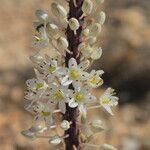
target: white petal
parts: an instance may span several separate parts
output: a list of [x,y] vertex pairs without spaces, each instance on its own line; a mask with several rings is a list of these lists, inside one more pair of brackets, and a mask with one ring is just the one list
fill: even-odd
[[61,75],[66,75],[67,73],[67,68],[60,68],[56,71]]
[[61,111],[64,115],[66,111],[66,105],[64,101],[60,101],[58,105],[58,107]]
[[72,83],[74,88],[77,90],[79,90],[81,87],[81,82],[77,82],[75,81]]
[[105,104],[102,104],[103,107],[112,115],[114,115],[112,111],[110,106]]
[[73,100],[72,98],[68,103],[69,107],[74,108],[78,106],[78,103]]
[[69,60],[69,66],[68,64],[69,68],[77,68],[77,64],[76,59],[72,58]]
[[69,80],[67,76],[66,77],[62,79],[61,84],[65,86],[66,86],[72,83],[72,80]]
[[81,79],[82,80],[87,80],[89,76],[89,73],[85,72],[82,72]]
[[90,62],[87,60],[86,61],[82,61],[79,65],[80,69],[84,70],[88,68]]

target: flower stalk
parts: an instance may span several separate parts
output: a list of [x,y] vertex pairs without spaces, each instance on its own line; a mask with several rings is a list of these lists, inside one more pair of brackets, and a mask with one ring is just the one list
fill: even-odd
[[[71,57],[75,58],[78,64],[80,63],[80,55],[78,51],[78,48],[81,42],[81,38],[82,26],[84,19],[82,18],[81,20],[80,17],[81,17],[83,13],[81,9],[82,5],[84,0],[71,0],[67,3],[69,3],[69,9],[68,20],[72,18],[76,18],[78,21],[80,26],[79,27],[76,32],[76,35],[74,32],[70,27],[69,24],[66,31],[66,36],[69,44],[68,48],[72,53],[73,54],[67,53],[66,54],[65,61],[66,67],[68,67],[68,63]],[[80,122],[79,113],[78,107],[74,108],[70,108],[67,103],[66,106],[66,112],[64,116],[64,119],[72,122],[70,128],[64,133],[69,135],[68,138],[65,139],[66,149],[67,150],[74,150],[76,147],[76,150],[80,150],[80,145],[79,136],[80,130],[79,126]],[[74,89],[72,85],[71,84],[70,89]]]
[[[105,71],[101,70],[91,70],[89,73],[87,70],[93,62],[101,57],[102,53],[102,49],[97,42],[98,35],[101,31],[101,27],[105,20],[105,13],[102,11],[96,14],[92,14],[96,5],[103,3],[104,0],[95,0],[95,3],[91,0],[68,0],[69,13],[60,2],[56,1],[51,3],[51,10],[55,18],[54,23],[49,17],[48,13],[42,10],[37,10],[36,15],[38,20],[34,22],[34,26],[37,32],[34,36],[33,45],[38,51],[29,58],[32,60],[34,67],[35,77],[26,81],[27,89],[25,93],[25,109],[33,115],[35,116],[35,123],[28,129],[21,132],[23,136],[29,139],[35,140],[38,138],[48,138],[50,145],[57,146],[61,149],[62,147],[67,150],[80,150],[85,147],[98,147],[95,145],[91,144],[91,139],[96,133],[101,132],[105,129],[103,123],[99,118],[95,119],[88,119],[87,115],[90,110],[98,108],[103,108],[113,115],[112,107],[118,105],[118,99],[115,95],[114,89],[109,88],[98,98],[92,94],[91,90],[100,87],[103,83],[102,75]],[[54,56],[50,56],[46,54],[42,57],[41,50],[45,48],[49,48],[50,45],[53,48]],[[102,148],[113,148],[104,144]],[[62,130],[62,132],[58,132],[58,130]]]

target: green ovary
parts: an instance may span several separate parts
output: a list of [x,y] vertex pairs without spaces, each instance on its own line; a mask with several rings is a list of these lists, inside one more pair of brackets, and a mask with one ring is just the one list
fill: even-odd
[[110,101],[108,98],[103,98],[102,101],[103,104],[107,104],[108,105]]
[[56,71],[56,67],[52,65],[50,66],[49,66],[48,70],[51,74],[52,73]]
[[78,79],[81,75],[79,71],[77,70],[71,70],[70,73],[70,78],[74,80]]
[[64,93],[60,90],[58,91],[56,91],[53,95],[53,97],[54,99],[59,101],[60,100],[64,99]]
[[40,89],[44,87],[44,84],[42,83],[37,83],[36,88],[36,89]]
[[45,117],[47,117],[51,115],[51,113],[49,112],[42,111],[42,115]]
[[84,100],[84,96],[81,92],[77,92],[74,97],[76,102],[83,102]]

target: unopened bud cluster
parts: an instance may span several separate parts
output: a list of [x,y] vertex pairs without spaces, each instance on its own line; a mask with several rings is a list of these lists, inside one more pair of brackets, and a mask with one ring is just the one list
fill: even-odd
[[[102,29],[106,17],[104,12],[102,11],[92,14],[94,6],[102,4],[104,0],[88,0],[84,0],[81,9],[83,13],[80,17],[80,19],[86,18],[85,19],[81,35],[82,42],[78,47],[78,52],[80,56],[80,63],[78,64],[76,59],[72,57],[68,62],[68,67],[65,66],[64,58],[67,53],[73,54],[69,49],[69,43],[64,32],[63,24],[68,27],[76,34],[81,25],[80,20],[73,18],[68,19],[68,12],[62,5],[57,2],[52,2],[51,6],[51,10],[56,20],[53,22],[46,11],[40,10],[36,10],[37,21],[34,22],[34,26],[37,32],[37,33],[34,37],[34,45],[38,50],[38,52],[30,57],[30,58],[34,65],[35,77],[26,81],[27,86],[27,90],[25,93],[25,101],[26,99],[25,109],[35,116],[34,118],[38,125],[34,125],[28,129],[21,132],[26,137],[31,139],[44,138],[48,138],[50,144],[63,146],[60,144],[70,135],[61,135],[57,132],[57,128],[61,129],[63,133],[69,129],[72,123],[71,121],[58,119],[62,115],[66,113],[66,103],[70,108],[74,109],[78,107],[82,121],[81,124],[81,130],[80,137],[82,142],[81,145],[86,145],[94,135],[104,130],[104,123],[99,119],[88,120],[87,115],[88,111],[95,108],[104,108],[113,116],[112,107],[118,105],[118,99],[115,95],[114,89],[109,88],[98,98],[91,93],[91,90],[100,87],[103,83],[102,76],[104,72],[103,70],[95,70],[87,71],[93,61],[99,59],[102,54],[102,49],[97,42],[97,38]],[[55,57],[51,57],[46,54],[43,56],[40,54],[41,50],[50,46],[54,49]],[[104,143],[104,145],[99,146],[101,150],[117,150],[113,147]],[[53,135],[42,136],[44,134],[53,131]],[[75,7],[77,7],[76,0],[74,0]],[[69,89],[70,85],[72,85],[74,89]],[[93,16],[93,19],[89,16]]]

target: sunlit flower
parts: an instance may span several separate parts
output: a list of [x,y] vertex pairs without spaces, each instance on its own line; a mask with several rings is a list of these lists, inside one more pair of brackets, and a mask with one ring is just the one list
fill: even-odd
[[32,108],[34,112],[35,114],[36,112],[35,120],[45,121],[46,126],[49,128],[53,123],[53,115],[52,117],[54,109],[54,108],[52,104],[51,105],[47,103],[37,102],[36,104],[32,106]]
[[78,106],[79,106],[79,110],[82,112],[83,107],[85,107],[84,105],[88,103],[92,103],[95,102],[96,98],[97,97],[93,96],[90,92],[89,94],[89,89],[87,87],[83,87],[80,89],[75,89],[75,91],[74,91],[70,100],[68,103],[69,107],[74,108]]
[[59,71],[60,74],[65,76],[62,80],[62,82],[61,80],[62,85],[66,86],[72,83],[76,89],[77,88],[78,88],[80,83],[82,83],[79,81],[83,81],[87,79],[88,77],[88,73],[84,71],[88,66],[89,65],[88,61],[84,62],[81,62],[78,66],[76,60],[73,58],[72,57],[69,61],[68,68],[61,68]]
[[35,35],[34,37],[33,46],[38,49],[41,49],[47,47],[49,44],[49,39],[45,29],[44,26],[40,26],[42,27],[38,28],[38,35]]
[[103,79],[101,77],[104,72],[103,70],[97,70],[99,71],[92,70],[89,75],[89,76],[87,80],[87,85],[93,88],[96,88],[102,85],[103,83]]
[[29,79],[26,81],[27,87],[27,89],[35,92],[37,91],[41,91],[42,94],[43,90],[44,92],[47,87],[47,84],[46,83],[43,79],[41,74],[35,69],[35,73],[37,78]]
[[60,109],[62,113],[65,113],[66,111],[66,104],[69,100],[69,96],[70,96],[72,92],[67,87],[55,85],[50,85],[49,87],[50,97],[50,101],[54,103],[54,104],[58,104],[58,108]]
[[57,72],[59,68],[58,63],[58,61],[56,59],[52,58],[51,58],[47,55],[46,55],[44,60],[42,61],[40,61],[42,62],[38,64],[37,67],[40,68],[44,75],[46,76],[48,83],[52,83],[54,80],[56,75],[57,76],[58,75]]
[[116,106],[118,103],[119,98],[115,96],[113,95],[115,95],[114,90],[115,89],[109,88],[103,93],[103,94],[100,98],[100,103],[112,116],[113,114],[113,113],[111,109],[111,107]]

